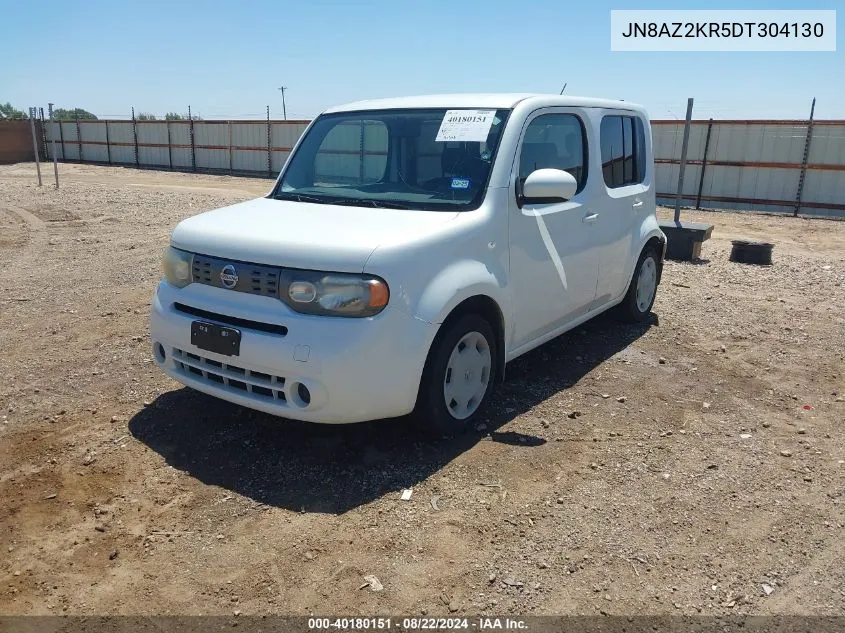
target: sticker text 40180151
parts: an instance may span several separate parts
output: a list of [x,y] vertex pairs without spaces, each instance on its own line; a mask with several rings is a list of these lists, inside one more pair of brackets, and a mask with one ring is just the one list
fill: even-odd
[[485,142],[495,118],[495,110],[490,110],[450,110],[446,111],[435,139],[436,142],[457,142],[461,141],[472,142]]

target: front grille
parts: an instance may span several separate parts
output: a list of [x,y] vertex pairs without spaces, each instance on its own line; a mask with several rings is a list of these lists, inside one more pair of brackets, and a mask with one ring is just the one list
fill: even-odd
[[285,378],[251,370],[247,368],[220,362],[197,355],[174,347],[173,352],[173,359],[177,370],[190,377],[216,383],[234,390],[238,390],[279,403],[286,403],[286,397],[283,391],[285,384]]
[[176,301],[173,305],[176,310],[194,316],[212,320],[229,325],[237,327],[242,327],[275,334],[282,336],[286,336],[288,332],[288,328],[286,326],[229,316],[218,313],[200,309],[177,302]]
[[[265,296],[277,297],[280,271],[277,267],[232,261],[203,255],[195,254],[193,258],[192,278],[193,282],[231,290]],[[238,279],[233,288],[228,288],[222,284],[221,273],[226,265],[231,265],[235,269]]]

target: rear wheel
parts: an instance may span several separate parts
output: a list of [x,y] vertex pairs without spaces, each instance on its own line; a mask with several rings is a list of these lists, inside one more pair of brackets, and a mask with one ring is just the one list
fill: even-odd
[[650,314],[655,298],[660,275],[659,266],[659,254],[655,248],[646,248],[640,255],[625,297],[618,307],[618,315],[624,320],[630,322],[640,322],[645,320]]
[[496,377],[497,342],[492,328],[486,320],[476,314],[467,314],[446,325],[435,341],[426,364],[420,386],[415,414],[418,423],[425,429],[441,435],[460,433],[470,428],[488,402]]

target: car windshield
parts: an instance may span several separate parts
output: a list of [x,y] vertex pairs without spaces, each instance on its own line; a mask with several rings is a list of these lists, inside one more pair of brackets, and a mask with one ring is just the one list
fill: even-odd
[[321,115],[310,128],[295,152],[273,193],[274,198],[304,202],[404,209],[446,210],[470,210],[478,207],[481,203],[509,110],[402,109],[346,112]]

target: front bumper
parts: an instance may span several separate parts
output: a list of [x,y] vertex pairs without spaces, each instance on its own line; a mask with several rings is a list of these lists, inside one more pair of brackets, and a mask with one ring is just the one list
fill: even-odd
[[[240,293],[198,284],[179,289],[162,280],[153,299],[150,329],[154,360],[166,374],[183,384],[236,404],[287,418],[324,423],[349,423],[405,415],[413,410],[427,353],[436,333],[436,326],[389,307],[373,318],[351,318],[312,316],[295,313],[278,299]],[[190,342],[191,322],[200,318],[176,309],[175,303],[230,317],[287,326],[287,335],[240,327],[242,336],[239,356],[226,356],[199,349]],[[203,317],[207,321],[226,323]]]

